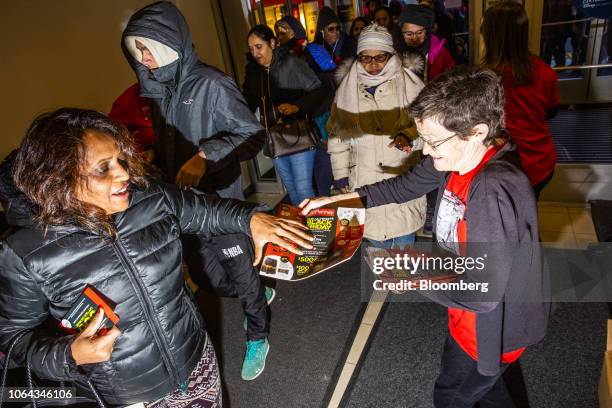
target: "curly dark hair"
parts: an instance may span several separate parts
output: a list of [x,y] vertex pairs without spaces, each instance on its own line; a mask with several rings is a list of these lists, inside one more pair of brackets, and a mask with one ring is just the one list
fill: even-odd
[[134,143],[126,128],[99,112],[76,108],[63,108],[53,112],[45,113],[35,119],[28,130],[18,150],[13,166],[13,179],[16,185],[37,207],[35,217],[45,230],[50,226],[79,225],[93,232],[115,237],[116,232],[111,216],[106,214],[102,208],[80,201],[77,197],[78,188],[84,184],[83,167],[86,161],[85,137],[88,132],[95,131],[108,135],[116,142],[119,149],[125,157],[126,169],[130,177],[130,184],[143,188],[148,188],[145,166],[141,158],[136,152]]
[[429,118],[434,118],[447,129],[456,133],[460,138],[465,139],[472,135],[474,127],[481,123],[487,124],[489,128],[489,133],[482,143],[488,146],[498,139],[507,137],[502,131],[505,125],[504,102],[504,91],[501,79],[495,72],[489,69],[480,67],[471,67],[460,65],[446,72],[427,84],[408,108],[410,115],[415,119],[421,120]]

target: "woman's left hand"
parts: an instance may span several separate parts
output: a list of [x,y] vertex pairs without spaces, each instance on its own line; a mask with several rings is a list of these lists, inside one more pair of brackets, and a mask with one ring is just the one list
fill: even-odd
[[279,105],[277,109],[282,114],[286,116],[288,116],[296,113],[299,112],[299,107],[295,105],[291,104],[284,103],[284,104]]
[[294,247],[293,243],[298,244],[301,248],[312,249],[312,243],[313,237],[307,233],[308,228],[299,222],[294,220],[280,218],[261,212],[257,212],[251,218],[250,225],[252,237],[255,247],[255,259],[253,265],[258,265],[262,259],[262,253],[264,246],[268,242],[279,245],[296,254],[301,255],[302,251]]

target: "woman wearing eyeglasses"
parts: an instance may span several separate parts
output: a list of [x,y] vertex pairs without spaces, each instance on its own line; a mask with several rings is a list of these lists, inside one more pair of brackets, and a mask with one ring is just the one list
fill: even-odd
[[[435,217],[436,244],[440,247],[466,259],[483,256],[486,260],[481,267],[470,270],[457,270],[452,283],[487,283],[487,291],[457,290],[418,290],[422,295],[448,309],[448,330],[438,376],[433,391],[433,406],[440,408],[515,407],[501,377],[508,366],[519,359],[526,348],[541,341],[545,334],[550,311],[547,293],[549,279],[543,266],[538,234],[537,208],[534,194],[528,179],[522,171],[515,145],[504,130],[504,91],[498,75],[489,69],[460,66],[444,74],[423,89],[408,109],[424,142],[423,154],[427,155],[414,169],[398,177],[363,186],[348,194],[305,200],[301,205],[303,215],[313,209],[343,200],[361,198],[369,210],[414,199],[438,188]],[[371,220],[366,217],[366,231]]]
[[420,55],[428,62],[425,66],[426,69],[422,76],[426,82],[431,81],[443,73],[454,67],[456,63],[449,51],[445,46],[446,41],[435,36],[432,32],[434,21],[434,15],[431,9],[424,6],[411,4],[405,6],[400,15],[399,22],[404,42],[404,53],[415,53]]
[[315,39],[314,42],[325,46],[330,53],[334,58],[337,65],[343,60],[354,56],[354,51],[355,47],[352,39],[342,30],[339,18],[330,7],[325,6],[320,10],[317,22]]
[[[343,63],[336,73],[340,82],[327,126],[330,136],[328,148],[331,158],[336,187],[346,192],[368,184],[395,177],[409,169],[420,160],[420,155],[407,147],[416,136],[412,120],[407,113],[406,108],[424,86],[415,71],[419,70],[420,59],[402,61],[394,51],[392,37],[386,28],[374,24],[365,28],[360,35],[357,48],[358,56],[356,60]],[[364,236],[375,244],[382,247],[403,247],[414,242],[414,232],[423,225],[425,213],[425,198],[421,197],[402,204],[393,204],[367,210],[367,220]]]
[[[426,82],[432,81],[444,72],[449,70],[455,66],[455,62],[450,53],[445,47],[445,40],[437,37],[431,32],[434,24],[434,14],[431,8],[423,5],[406,5],[400,16],[400,27],[405,47],[403,53],[405,55],[414,54],[422,56],[426,62],[424,65],[425,69],[421,74],[421,78]],[[425,224],[422,232],[429,237],[433,233],[433,210],[435,205],[436,191],[433,191],[427,194],[427,211]]]

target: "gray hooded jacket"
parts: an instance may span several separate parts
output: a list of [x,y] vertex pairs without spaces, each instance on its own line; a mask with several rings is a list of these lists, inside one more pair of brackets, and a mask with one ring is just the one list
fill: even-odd
[[[170,2],[158,2],[141,9],[132,16],[123,33],[121,46],[128,61],[136,73],[141,86],[141,96],[151,98],[153,127],[158,138],[156,149],[157,163],[172,182],[181,166],[201,149],[206,154],[208,170],[197,188],[206,192],[216,192],[223,197],[242,198],[240,183],[240,161],[253,158],[262,147],[265,135],[261,126],[249,109],[234,81],[223,73],[199,60],[193,45],[191,35],[185,19],[178,9]],[[164,44],[178,53],[178,60],[151,71],[131,55],[124,42],[127,36],[145,37]]]

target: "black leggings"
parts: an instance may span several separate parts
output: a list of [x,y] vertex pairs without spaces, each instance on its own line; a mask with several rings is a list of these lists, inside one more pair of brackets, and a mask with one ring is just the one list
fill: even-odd
[[508,365],[502,363],[499,372],[493,376],[484,376],[477,371],[477,363],[457,344],[453,338],[449,335],[446,341],[442,358],[440,374],[436,381],[434,389],[434,407],[439,408],[472,408],[478,403],[479,408],[511,408],[515,406],[505,385],[502,376]]

